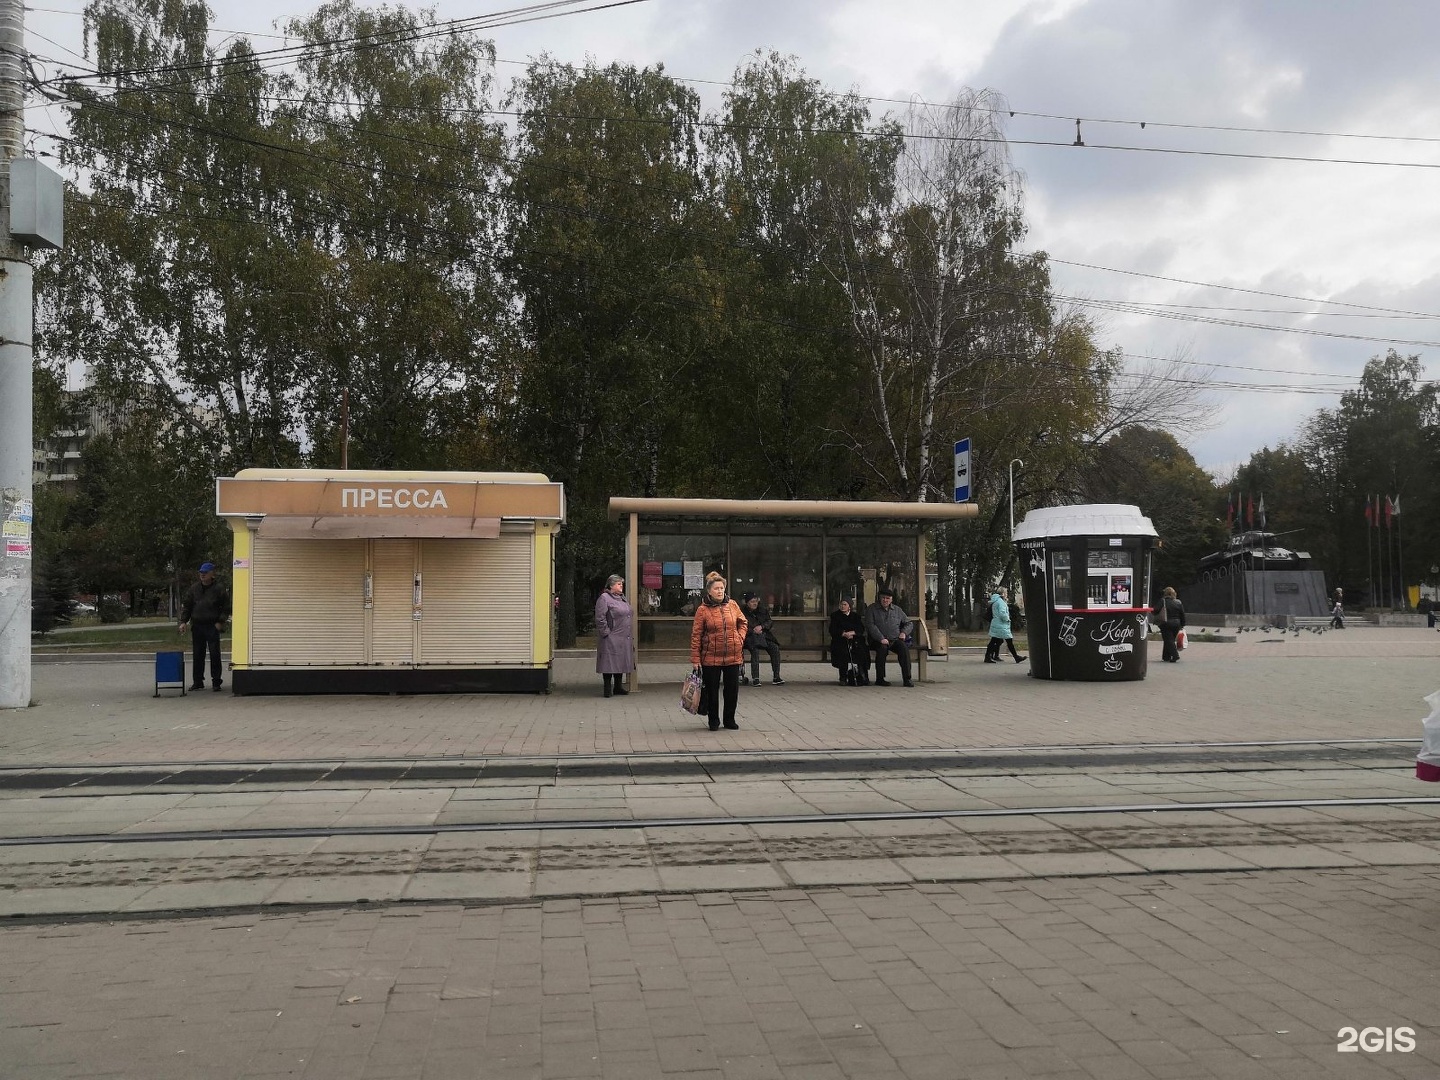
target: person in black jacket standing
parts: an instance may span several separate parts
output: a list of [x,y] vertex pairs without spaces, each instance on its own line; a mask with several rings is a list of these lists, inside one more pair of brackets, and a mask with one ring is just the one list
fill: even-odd
[[223,626],[231,615],[231,599],[225,587],[215,579],[214,564],[207,561],[199,567],[199,579],[188,592],[182,605],[179,629],[181,633],[190,628],[194,649],[194,666],[192,690],[203,690],[206,653],[209,652],[212,690],[219,691],[223,685],[221,668],[220,637]]
[[1162,662],[1178,662],[1179,658],[1176,642],[1178,633],[1185,625],[1185,615],[1183,607],[1173,587],[1166,587],[1163,591],[1160,603],[1152,610],[1163,640]]

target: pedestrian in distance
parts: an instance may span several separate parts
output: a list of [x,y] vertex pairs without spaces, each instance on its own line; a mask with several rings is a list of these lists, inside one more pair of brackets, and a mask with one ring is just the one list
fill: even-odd
[[1345,629],[1345,616],[1343,604],[1343,589],[1337,587],[1334,592],[1330,626],[1334,629]]
[[627,694],[624,677],[636,669],[632,608],[624,594],[625,579],[621,575],[611,574],[595,606],[595,622],[597,638],[596,672],[602,674],[604,698]]
[[209,656],[212,691],[220,691],[223,685],[221,665],[220,637],[224,626],[231,616],[231,599],[226,587],[215,578],[215,565],[207,560],[199,566],[199,578],[191,587],[182,603],[178,632],[183,634],[187,629],[191,632],[194,654],[193,680],[190,689],[199,690],[204,689],[204,673],[207,651]]
[[727,580],[716,571],[706,575],[704,597],[696,610],[692,627],[690,650],[692,667],[700,672],[702,680],[702,695],[706,704],[709,727],[713,732],[721,727],[720,695],[723,686],[724,701],[723,724],[726,729],[738,729],[736,718],[740,673],[744,659],[743,650],[748,624],[740,606],[727,597]]
[[901,669],[903,687],[912,687],[910,649],[913,625],[904,611],[894,604],[894,593],[888,586],[880,591],[878,601],[867,609],[865,623],[869,638],[875,649],[876,687],[890,686],[885,677],[887,655],[892,652],[896,655]]
[[997,587],[990,597],[990,636],[984,661],[986,663],[1000,663],[999,653],[1002,646],[1007,646],[1016,664],[1024,663],[1027,657],[1018,653],[1014,643],[1010,608],[1007,588]]
[[839,670],[839,681],[841,685],[856,686],[869,686],[870,655],[863,621],[858,613],[854,611],[849,598],[840,599],[837,610],[830,615],[831,664]]
[[1160,603],[1153,609],[1154,620],[1161,633],[1163,642],[1162,655],[1162,662],[1178,662],[1179,658],[1176,641],[1179,632],[1185,625],[1185,614],[1183,606],[1173,587],[1167,587],[1163,590]]
[[744,675],[742,666],[741,685],[761,685],[760,674],[760,652],[765,652],[768,656],[772,671],[772,684],[777,686],[785,684],[780,672],[780,648],[773,630],[773,619],[769,610],[754,592],[746,592],[743,597],[743,610],[748,626],[745,648],[750,660],[751,673],[748,679]]

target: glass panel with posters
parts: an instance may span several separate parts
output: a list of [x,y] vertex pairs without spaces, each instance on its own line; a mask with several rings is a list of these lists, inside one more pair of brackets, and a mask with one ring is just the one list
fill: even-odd
[[726,537],[722,534],[642,534],[637,538],[640,567],[637,612],[638,616],[692,616],[701,597],[704,574],[713,571],[726,572]]

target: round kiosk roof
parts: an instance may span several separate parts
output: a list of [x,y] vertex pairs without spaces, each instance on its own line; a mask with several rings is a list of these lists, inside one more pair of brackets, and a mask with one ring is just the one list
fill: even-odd
[[1015,541],[1072,536],[1159,536],[1150,519],[1142,514],[1137,506],[1124,504],[1083,504],[1043,508],[1030,511],[1016,528],[1014,536]]

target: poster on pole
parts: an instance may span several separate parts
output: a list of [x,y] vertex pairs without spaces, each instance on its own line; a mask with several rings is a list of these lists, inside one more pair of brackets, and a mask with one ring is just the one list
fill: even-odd
[[971,497],[971,477],[970,473],[971,457],[971,441],[968,437],[954,442],[954,499],[956,503],[968,502]]

